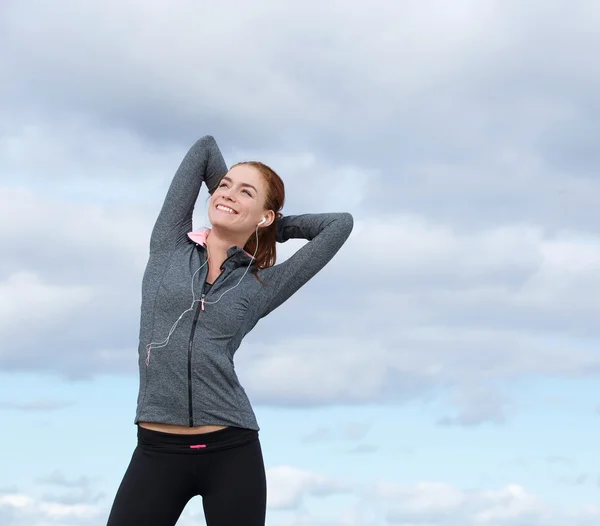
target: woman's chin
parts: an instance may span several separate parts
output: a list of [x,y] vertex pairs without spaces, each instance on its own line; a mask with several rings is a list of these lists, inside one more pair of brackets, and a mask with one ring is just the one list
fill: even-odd
[[237,233],[241,233],[246,231],[250,228],[248,226],[231,220],[231,218],[223,217],[213,217],[211,221],[212,228],[217,228],[221,230],[234,232]]

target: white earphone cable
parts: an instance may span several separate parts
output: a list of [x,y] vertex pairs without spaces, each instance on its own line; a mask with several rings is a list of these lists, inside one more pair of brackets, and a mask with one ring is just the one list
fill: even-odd
[[[170,329],[166,339],[162,342],[152,342],[146,346],[147,354],[145,362],[146,366],[149,366],[150,355],[151,349],[156,349],[164,347],[168,344],[170,338],[179,322],[185,314],[193,310],[194,304],[200,300],[203,304],[216,304],[223,296],[225,294],[239,285],[250,268],[250,263],[238,282],[232,287],[222,293],[217,300],[210,302],[206,302],[203,298],[197,299],[195,298],[194,281],[195,275],[207,264],[210,256],[208,245],[206,243],[207,255],[207,260],[196,270],[192,276],[191,284],[192,294],[192,302],[189,308],[182,313]],[[256,247],[254,253],[251,257],[254,261],[258,248],[258,224],[256,230]],[[261,224],[265,221],[263,220],[260,224]]]

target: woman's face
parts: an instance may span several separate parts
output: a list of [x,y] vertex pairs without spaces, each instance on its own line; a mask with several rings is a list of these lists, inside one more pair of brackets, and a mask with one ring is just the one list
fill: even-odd
[[[208,212],[209,219],[212,225],[240,233],[252,233],[258,224],[269,212],[263,208],[267,195],[267,185],[261,173],[254,167],[242,164],[233,167],[222,179],[211,197]],[[267,222],[260,226],[265,226],[271,222],[268,216]]]

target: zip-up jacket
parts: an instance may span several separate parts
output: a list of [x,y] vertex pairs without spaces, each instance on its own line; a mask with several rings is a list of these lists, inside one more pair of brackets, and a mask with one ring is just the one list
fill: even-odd
[[[260,282],[253,274],[252,257],[239,246],[230,247],[220,273],[204,297],[203,288],[208,272],[208,263],[195,275],[192,285],[192,276],[207,261],[206,240],[209,230],[192,232],[193,209],[203,182],[212,193],[227,170],[223,157],[213,137],[205,136],[197,141],[186,155],[175,174],[151,235],[149,258],[143,277],[139,342],[139,360],[140,382],[135,422],[153,422],[190,426],[213,424],[260,430],[249,400],[237,377],[234,366],[234,356],[245,335],[249,333],[260,319],[281,305],[328,263],[348,238],[353,228],[353,217],[347,213],[309,214],[283,217],[277,221],[277,241],[281,243],[293,238],[304,239],[309,241],[285,261],[257,272]],[[247,270],[238,286],[221,296],[226,290],[235,286]]]

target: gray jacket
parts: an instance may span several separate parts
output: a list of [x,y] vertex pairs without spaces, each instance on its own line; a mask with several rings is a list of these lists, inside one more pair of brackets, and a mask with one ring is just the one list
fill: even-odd
[[[211,424],[232,426],[259,430],[256,418],[248,398],[235,373],[234,356],[245,335],[249,333],[259,320],[282,304],[327,264],[345,242],[353,229],[353,217],[347,213],[310,214],[284,217],[277,221],[277,242],[284,242],[293,237],[309,241],[287,260],[272,267],[258,271],[263,284],[251,273],[252,258],[240,247],[234,246],[229,249],[220,274],[202,302],[202,291],[208,269],[207,264],[192,278],[195,272],[206,260],[206,250],[201,236],[192,232],[192,213],[203,181],[213,191],[228,169],[213,137],[205,136],[196,142],[185,156],[173,179],[151,235],[149,259],[143,278],[139,343],[139,362],[140,382],[135,423],[142,421],[191,426]],[[249,270],[237,287],[223,295],[217,303],[210,304],[239,281],[245,270]]]

